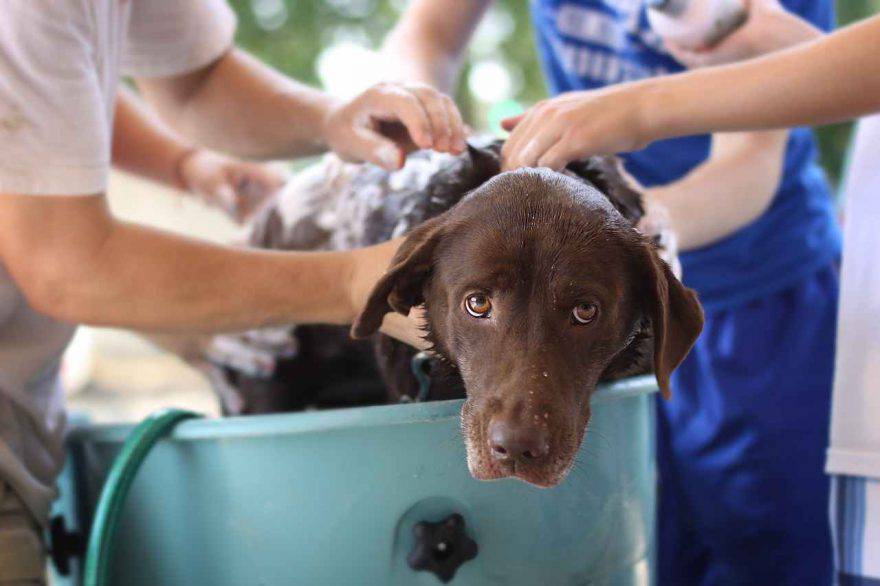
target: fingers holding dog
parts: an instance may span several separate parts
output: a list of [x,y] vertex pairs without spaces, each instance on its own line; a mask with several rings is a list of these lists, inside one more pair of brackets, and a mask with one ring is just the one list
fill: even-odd
[[418,100],[426,113],[429,121],[432,143],[422,148],[430,148],[442,152],[448,152],[457,154],[461,152],[457,141],[462,138],[456,135],[456,132],[461,133],[461,126],[457,131],[453,128],[454,120],[450,117],[447,107],[447,101],[452,102],[447,97],[427,86],[413,86],[409,89]]
[[503,126],[513,130],[503,150],[504,171],[524,167],[547,166],[559,170],[571,161],[599,154],[611,154],[636,150],[644,146],[654,129],[649,128],[653,119],[647,114],[650,110],[650,87],[639,84],[624,84],[612,88],[567,93],[539,103],[521,116],[504,120]]
[[400,169],[406,153],[416,148],[458,154],[463,152],[465,131],[461,116],[450,98],[427,85],[406,85],[391,83],[379,83],[353,99],[329,110],[324,123],[324,135],[327,145],[345,160],[373,162],[389,170]]
[[577,113],[568,100],[554,99],[538,103],[516,124],[502,152],[505,170],[511,170],[523,167],[548,167],[554,170],[561,170],[570,162],[585,155],[579,130],[584,128],[576,119]]
[[368,91],[378,118],[383,118],[388,121],[400,121],[408,132],[413,142],[420,148],[431,148],[436,144],[435,123],[432,119],[430,109],[434,104],[429,100],[422,100],[413,88],[388,84],[381,84]]

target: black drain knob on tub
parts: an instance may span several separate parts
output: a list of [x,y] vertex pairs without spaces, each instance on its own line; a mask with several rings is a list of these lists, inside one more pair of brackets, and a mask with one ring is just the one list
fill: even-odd
[[59,515],[52,518],[49,529],[49,542],[50,556],[58,573],[62,576],[67,576],[70,572],[70,559],[76,557],[82,557],[85,551],[85,541],[81,533],[68,531],[63,517]]
[[413,570],[433,572],[444,584],[451,581],[459,567],[476,556],[478,552],[477,543],[468,536],[465,530],[465,520],[460,514],[454,513],[445,519],[435,523],[424,521],[414,524],[413,529],[415,543],[407,559],[408,564]]

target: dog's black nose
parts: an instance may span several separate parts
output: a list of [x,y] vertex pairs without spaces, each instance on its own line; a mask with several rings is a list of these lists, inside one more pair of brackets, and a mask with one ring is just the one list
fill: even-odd
[[494,420],[490,422],[488,431],[489,447],[494,458],[501,461],[513,460],[527,462],[537,461],[545,457],[549,451],[549,443],[546,429],[538,426],[511,423],[505,420]]

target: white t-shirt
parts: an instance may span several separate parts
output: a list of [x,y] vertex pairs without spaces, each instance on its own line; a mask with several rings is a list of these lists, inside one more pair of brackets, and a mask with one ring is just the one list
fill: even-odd
[[[114,105],[120,74],[144,77],[173,75],[192,71],[215,60],[232,46],[236,17],[222,0],[4,0],[0,6],[0,192],[38,196],[95,194],[105,191],[110,161]],[[74,330],[74,325],[61,323],[32,309],[0,262],[0,478],[12,486],[40,521],[45,522],[54,493],[54,481],[62,462],[65,419],[62,396],[57,381],[58,361]]]
[[827,469],[829,473],[880,478],[880,114],[861,120],[857,128],[846,185],[844,240],[836,363],[832,412],[831,443],[828,453]]

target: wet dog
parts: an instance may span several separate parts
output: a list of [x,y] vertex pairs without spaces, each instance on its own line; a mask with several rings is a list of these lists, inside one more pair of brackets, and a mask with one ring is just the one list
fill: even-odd
[[537,168],[500,173],[499,142],[455,156],[424,154],[413,157],[404,170],[390,174],[372,166],[346,165],[330,158],[301,174],[251,226],[249,244],[272,249],[336,249],[373,244],[406,233],[405,241],[352,328],[353,341],[340,328],[297,327],[215,339],[209,354],[215,367],[213,378],[228,412],[248,413],[391,401],[415,395],[418,386],[409,369],[413,350],[377,332],[385,313],[425,305],[427,338],[439,363],[431,376],[431,399],[466,397],[461,417],[469,468],[476,479],[515,477],[539,486],[558,485],[571,467],[590,419],[590,397],[598,382],[653,370],[664,394],[669,394],[669,376],[688,352],[702,329],[703,315],[694,292],[684,287],[661,256],[658,241],[634,229],[643,214],[640,196],[612,157],[597,157],[571,164],[564,174]]

